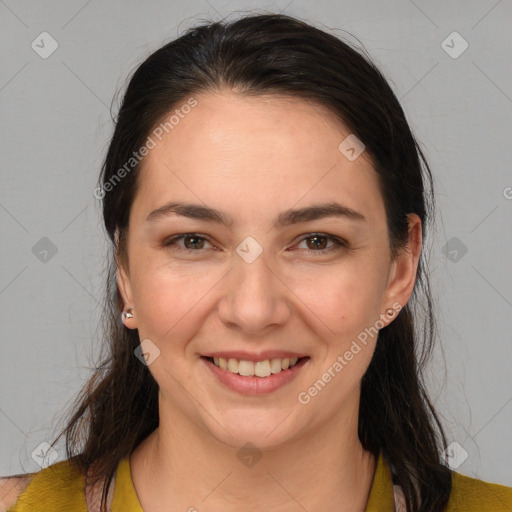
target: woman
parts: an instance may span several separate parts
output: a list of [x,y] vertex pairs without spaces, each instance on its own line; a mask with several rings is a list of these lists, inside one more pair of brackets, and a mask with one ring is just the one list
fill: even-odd
[[[68,458],[32,475],[3,482],[10,511],[55,510],[173,511],[300,510],[392,511],[511,510],[512,488],[473,479],[450,470],[440,454],[448,444],[420,375],[432,347],[434,328],[429,282],[422,251],[428,223],[433,217],[432,179],[428,165],[387,82],[371,62],[338,38],[285,15],[261,15],[196,27],[151,55],[135,72],[128,85],[95,195],[102,198],[105,227],[114,246],[104,308],[108,354],[78,398],[75,412],[64,431]],[[416,306],[428,311],[420,326],[416,325]]]

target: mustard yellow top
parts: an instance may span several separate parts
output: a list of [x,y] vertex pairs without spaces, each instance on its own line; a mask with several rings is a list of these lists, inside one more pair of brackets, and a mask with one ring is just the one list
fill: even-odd
[[[88,512],[84,489],[85,478],[65,460],[56,463],[36,473],[18,497],[16,502],[8,508],[6,512]],[[512,508],[512,488],[498,484],[490,483],[453,472],[452,477],[452,491],[449,502],[443,512],[510,512]],[[394,512],[401,509],[395,507],[394,488],[390,469],[381,452],[378,457],[376,469],[365,512]],[[136,493],[131,476],[129,457],[127,455],[118,465],[114,487],[112,512],[143,512]]]

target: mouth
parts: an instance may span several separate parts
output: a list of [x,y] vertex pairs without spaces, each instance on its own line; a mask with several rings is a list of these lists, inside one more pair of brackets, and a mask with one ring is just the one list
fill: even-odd
[[201,356],[201,359],[215,380],[223,386],[239,394],[250,396],[266,396],[292,383],[308,364],[309,356],[300,357],[264,359],[256,361],[208,356]]
[[223,371],[245,377],[253,377],[266,378],[272,375],[279,374],[291,371],[294,367],[300,366],[308,360],[310,356],[301,357],[279,358],[275,358],[258,361],[241,360],[233,358],[229,358],[201,356],[206,361]]

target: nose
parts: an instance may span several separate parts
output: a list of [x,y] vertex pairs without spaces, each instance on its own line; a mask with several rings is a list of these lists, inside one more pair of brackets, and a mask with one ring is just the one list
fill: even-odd
[[236,328],[241,332],[256,335],[264,335],[273,329],[285,325],[290,316],[290,299],[293,294],[286,284],[285,280],[274,267],[263,252],[254,261],[249,262],[235,254],[233,267],[224,280],[223,296],[219,304],[218,311],[220,319],[225,325],[231,328]]

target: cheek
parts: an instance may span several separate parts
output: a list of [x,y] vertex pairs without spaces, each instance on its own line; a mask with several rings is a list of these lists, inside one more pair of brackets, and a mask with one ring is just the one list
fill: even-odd
[[381,291],[380,280],[369,261],[366,265],[350,264],[319,268],[306,272],[301,273],[294,279],[294,284],[290,287],[301,301],[323,322],[323,329],[329,338],[350,335],[356,334],[362,329],[373,324],[379,317],[380,297]]
[[215,272],[198,272],[191,264],[189,268],[171,268],[167,265],[148,265],[137,275],[136,285],[134,292],[138,315],[140,322],[139,332],[141,337],[153,338],[160,343],[165,343],[169,340],[186,340],[188,334],[192,333],[193,326],[197,326],[200,321],[198,317],[204,309],[209,291],[214,287],[219,278]]

